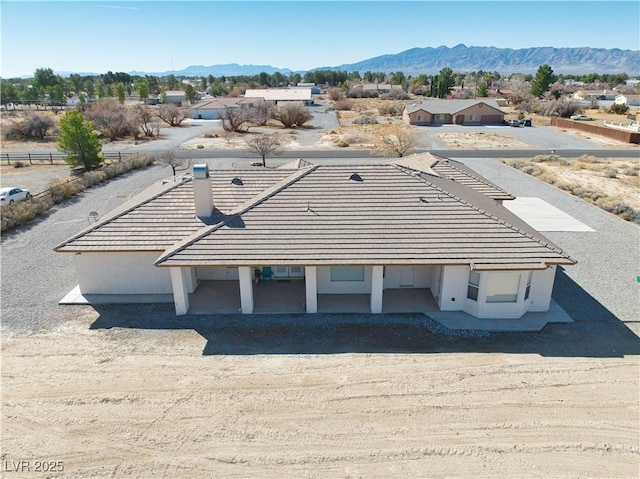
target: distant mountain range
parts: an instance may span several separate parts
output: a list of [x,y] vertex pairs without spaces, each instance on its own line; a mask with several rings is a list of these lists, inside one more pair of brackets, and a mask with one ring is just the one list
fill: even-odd
[[328,68],[332,70],[386,72],[400,71],[407,75],[438,73],[443,68],[448,67],[457,72],[486,71],[491,72],[496,71],[502,74],[521,73],[535,73],[541,65],[548,63],[556,74],[619,73],[636,74],[640,73],[640,51],[613,49],[540,47],[520,49],[510,49],[490,47],[468,47],[462,44],[450,48],[443,46],[432,48],[414,48],[400,53],[379,56],[353,64],[346,64]]
[[[485,71],[503,74],[520,73],[535,73],[541,65],[548,63],[556,74],[619,73],[625,73],[631,76],[640,74],[640,51],[634,50],[591,48],[567,48],[539,47],[520,49],[468,46],[460,44],[450,48],[445,46],[409,49],[403,52],[375,57],[356,63],[314,68],[310,71],[325,70],[357,71],[363,73],[367,71],[388,73],[400,71],[407,75],[434,74],[447,67],[457,72]],[[130,75],[179,76],[215,76],[257,75],[262,72],[270,74],[280,72],[286,75],[294,72],[290,69],[274,67],[269,65],[241,65],[234,63],[207,66],[196,65],[175,71],[151,72],[131,71]],[[55,72],[64,76],[71,72]]]

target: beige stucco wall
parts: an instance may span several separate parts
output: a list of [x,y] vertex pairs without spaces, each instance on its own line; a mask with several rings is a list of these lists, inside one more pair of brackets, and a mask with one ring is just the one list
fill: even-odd
[[73,256],[81,292],[87,294],[172,294],[172,287],[170,273],[168,268],[160,268],[153,265],[154,261],[161,255],[162,251],[152,252],[110,253],[101,252],[76,254]]

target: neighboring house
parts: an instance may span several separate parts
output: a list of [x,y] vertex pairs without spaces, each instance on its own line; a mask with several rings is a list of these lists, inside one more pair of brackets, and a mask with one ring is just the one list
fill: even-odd
[[[174,302],[176,313],[267,312],[349,312],[367,310],[372,313],[410,311],[415,300],[420,303],[418,311],[461,312],[480,318],[519,318],[527,312],[543,312],[549,309],[557,265],[574,265],[572,258],[498,203],[513,197],[462,164],[427,153],[376,164],[352,166],[317,166],[300,159],[277,169],[228,170],[209,171],[207,165],[194,165],[193,175],[158,183],[56,247],[57,252],[72,254],[80,285],[61,302],[86,302]],[[269,302],[276,296],[282,299],[274,311]],[[259,268],[264,281],[257,282]]]
[[619,105],[636,106],[640,106],[640,95],[634,94],[620,94],[615,97],[614,102],[615,104]]
[[301,82],[296,85],[297,88],[310,88],[311,90],[312,95],[317,95],[321,94],[321,89],[313,83],[303,82]]
[[636,87],[640,86],[640,79],[632,78],[634,79],[630,79],[626,80],[626,85],[632,87]]
[[495,100],[483,99],[455,100],[448,100],[432,99],[408,105],[403,110],[403,121],[410,125],[424,126],[448,124],[467,125],[490,124],[502,124],[505,114],[498,106]]
[[580,90],[572,94],[572,99],[593,101],[596,100],[614,100],[618,93],[614,91],[608,90]]
[[403,90],[402,85],[394,85],[387,83],[363,83],[358,85],[353,88],[361,88],[365,91],[376,91],[380,93],[388,93],[393,90]]
[[193,119],[198,119],[213,120],[222,118],[226,110],[244,107],[253,107],[265,102],[262,98],[234,98],[221,97],[217,98],[212,98],[201,101],[195,104],[190,107],[190,117]]
[[312,93],[312,88],[288,88],[286,89],[248,89],[245,93],[245,98],[263,98],[267,103],[277,104],[285,102],[300,102],[305,105],[309,105],[313,104]]
[[161,97],[164,104],[172,104],[182,106],[186,100],[186,95],[184,91],[178,90],[169,90],[165,92]]

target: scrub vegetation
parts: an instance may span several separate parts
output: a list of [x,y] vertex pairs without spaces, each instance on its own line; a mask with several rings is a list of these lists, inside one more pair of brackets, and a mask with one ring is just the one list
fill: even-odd
[[530,160],[518,159],[506,159],[501,161],[510,166],[566,191],[573,195],[599,207],[628,221],[640,224],[640,202],[637,193],[640,187],[640,164],[636,161],[625,159],[601,159],[586,155],[575,159],[563,158],[557,155],[537,155]]

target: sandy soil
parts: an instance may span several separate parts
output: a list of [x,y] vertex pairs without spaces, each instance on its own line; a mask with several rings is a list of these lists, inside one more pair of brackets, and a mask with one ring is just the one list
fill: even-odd
[[[228,478],[483,477],[637,477],[640,455],[638,440],[638,357],[589,358],[577,357],[546,357],[535,354],[471,353],[412,353],[274,354],[202,355],[208,340],[191,330],[90,329],[93,312],[53,332],[42,334],[5,334],[2,341],[2,468],[11,467],[23,460],[32,468],[28,473],[6,472],[4,477],[165,478],[222,477]],[[63,473],[35,474],[35,461],[63,461]]]

